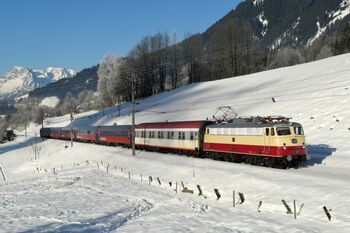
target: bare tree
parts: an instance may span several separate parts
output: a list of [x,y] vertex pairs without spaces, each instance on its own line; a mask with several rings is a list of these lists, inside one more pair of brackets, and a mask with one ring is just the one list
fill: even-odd
[[39,144],[39,140],[40,141],[38,137],[37,138],[37,134],[35,134],[35,136],[34,141],[32,145],[32,149],[34,153],[34,159],[36,160],[40,158],[40,153],[42,149]]
[[111,106],[116,103],[119,98],[120,90],[119,86],[120,80],[120,75],[119,68],[123,61],[119,56],[106,55],[108,56],[105,56],[98,69],[98,75],[99,79],[98,84],[98,92],[106,106]]

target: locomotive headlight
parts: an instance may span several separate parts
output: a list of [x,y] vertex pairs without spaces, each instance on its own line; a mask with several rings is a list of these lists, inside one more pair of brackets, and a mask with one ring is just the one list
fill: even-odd
[[290,155],[289,154],[286,158],[288,162],[292,161],[292,156]]

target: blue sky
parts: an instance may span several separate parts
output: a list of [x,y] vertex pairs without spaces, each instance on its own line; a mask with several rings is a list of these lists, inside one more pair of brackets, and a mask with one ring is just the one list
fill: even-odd
[[34,68],[43,68],[54,66],[72,68],[78,71],[98,63],[104,55],[110,53],[124,55],[144,36],[165,31],[176,31],[181,37],[189,32],[193,33],[202,32],[222,17],[237,5],[242,0],[0,0],[0,76],[16,65]]

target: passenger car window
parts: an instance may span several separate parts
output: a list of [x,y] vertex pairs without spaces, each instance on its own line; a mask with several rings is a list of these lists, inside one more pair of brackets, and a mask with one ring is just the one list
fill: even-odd
[[269,136],[269,128],[266,128],[266,136]]
[[275,131],[274,128],[271,128],[271,136],[274,136],[275,135]]

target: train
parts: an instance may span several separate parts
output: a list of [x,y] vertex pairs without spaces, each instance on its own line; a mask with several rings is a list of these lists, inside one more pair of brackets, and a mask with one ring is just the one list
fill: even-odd
[[[221,123],[207,120],[199,121],[157,122],[147,123],[143,123],[135,125],[135,149],[159,152],[180,154],[197,157],[256,165],[278,168],[286,168],[297,167],[309,157],[305,142],[305,137],[302,125],[296,122],[291,122],[290,118],[282,117],[239,117],[225,123]],[[65,127],[61,128],[42,128],[39,135],[43,138],[70,140],[82,142],[119,146],[130,148],[132,144],[132,125],[116,125],[114,126],[76,127],[72,128]]]

